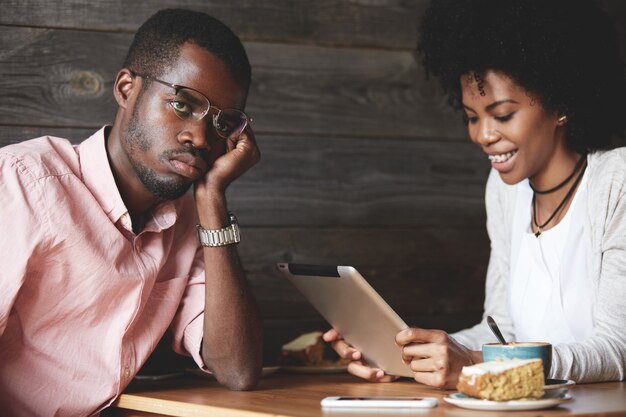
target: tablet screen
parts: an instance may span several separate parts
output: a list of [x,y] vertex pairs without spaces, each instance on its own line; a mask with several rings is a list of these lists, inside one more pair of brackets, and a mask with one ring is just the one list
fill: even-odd
[[361,352],[366,362],[372,366],[377,367],[392,375],[413,377],[413,371],[402,361],[401,350],[395,343],[395,337],[398,332],[408,327],[404,322],[384,300],[367,282],[356,269],[350,266],[332,266],[277,263],[280,272],[290,280],[325,319],[342,334],[345,340]]

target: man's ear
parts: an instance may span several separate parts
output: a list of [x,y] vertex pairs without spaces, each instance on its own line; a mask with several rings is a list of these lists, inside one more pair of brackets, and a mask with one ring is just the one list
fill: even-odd
[[135,96],[139,90],[140,86],[138,81],[139,77],[135,77],[130,70],[123,68],[118,72],[114,86],[114,96],[120,108],[127,108],[129,104],[129,100]]

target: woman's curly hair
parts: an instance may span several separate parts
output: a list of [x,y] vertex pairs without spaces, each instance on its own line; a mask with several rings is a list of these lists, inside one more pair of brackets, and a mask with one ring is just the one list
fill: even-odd
[[546,111],[555,111],[568,116],[567,139],[569,148],[584,153],[610,145],[612,135],[623,135],[626,131],[626,80],[623,61],[620,56],[618,39],[609,18],[596,3],[590,0],[433,0],[423,16],[419,29],[418,53],[428,74],[437,76],[452,105],[457,108],[462,108],[460,76],[472,72],[481,73],[487,70],[498,70],[508,75],[518,84],[536,95]]

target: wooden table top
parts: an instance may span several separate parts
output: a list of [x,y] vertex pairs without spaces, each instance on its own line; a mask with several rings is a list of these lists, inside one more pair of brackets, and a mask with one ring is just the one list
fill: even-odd
[[[313,374],[303,375],[278,373],[262,379],[256,390],[245,392],[230,391],[214,381],[190,375],[176,379],[154,383],[133,383],[103,415],[132,417],[149,416],[207,416],[230,417],[239,416],[252,417],[271,416],[326,417],[339,415],[345,417],[361,415],[365,413],[331,412],[321,410],[320,399],[329,396],[422,396],[437,397],[439,401],[437,408],[413,411],[408,415],[417,414],[431,416],[458,416],[510,415],[515,417],[586,416],[626,416],[626,383],[621,382],[573,385],[570,390],[573,400],[552,409],[532,411],[489,412],[462,409],[443,401],[444,396],[455,391],[444,391],[430,388],[407,379],[390,383],[369,383],[346,374]],[[399,413],[384,411],[373,415],[393,416]],[[407,411],[400,414],[407,415]]]

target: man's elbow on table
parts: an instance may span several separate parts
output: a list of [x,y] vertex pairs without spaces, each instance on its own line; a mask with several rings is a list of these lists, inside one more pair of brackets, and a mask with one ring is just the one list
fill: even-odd
[[253,389],[257,384],[260,378],[262,370],[262,350],[260,349],[250,356],[233,354],[226,356],[212,357],[203,345],[202,353],[205,365],[214,375],[218,382],[229,389],[239,391],[244,391]]
[[238,391],[246,391],[254,389],[258,383],[261,373],[261,369],[253,369],[250,367],[243,367],[243,369],[235,369],[227,371],[223,371],[218,373],[216,371],[216,378],[219,383],[231,390]]

